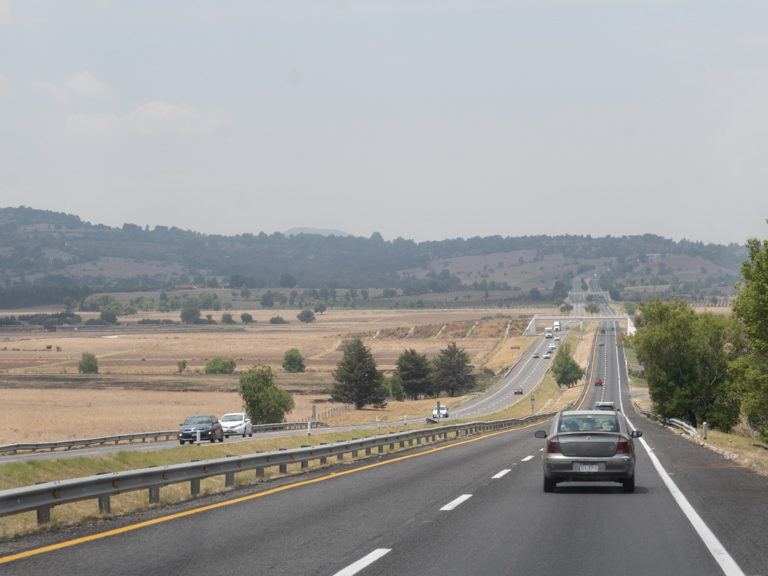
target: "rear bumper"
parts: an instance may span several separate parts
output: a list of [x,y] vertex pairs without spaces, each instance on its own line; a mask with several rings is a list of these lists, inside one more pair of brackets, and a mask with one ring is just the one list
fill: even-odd
[[[610,458],[574,458],[566,457],[548,458],[544,460],[543,469],[545,477],[556,482],[588,482],[592,481],[601,482],[609,481],[622,482],[633,477],[635,466],[634,458],[623,455]],[[591,471],[581,471],[587,467],[591,467]],[[593,471],[593,466],[597,466],[597,471]]]

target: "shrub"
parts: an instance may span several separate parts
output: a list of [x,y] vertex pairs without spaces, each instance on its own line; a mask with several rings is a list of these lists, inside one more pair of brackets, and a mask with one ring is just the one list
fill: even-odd
[[78,372],[85,374],[94,374],[98,373],[98,362],[96,357],[93,353],[83,352],[80,360],[78,364]]
[[234,372],[236,365],[235,361],[233,359],[220,356],[217,356],[206,363],[205,370],[205,374],[226,374]]

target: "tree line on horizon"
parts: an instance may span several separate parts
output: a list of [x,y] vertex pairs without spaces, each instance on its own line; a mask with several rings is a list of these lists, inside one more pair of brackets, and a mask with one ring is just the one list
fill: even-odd
[[[600,274],[608,289],[621,290],[623,280],[648,254],[672,254],[699,257],[714,269],[730,270],[733,278],[712,278],[716,282],[733,284],[738,276],[738,268],[746,253],[744,247],[734,245],[724,246],[684,240],[675,241],[654,235],[597,238],[576,235],[507,237],[493,236],[418,242],[401,238],[386,241],[375,231],[370,237],[268,234],[208,235],[167,226],[143,227],[130,223],[118,228],[89,224],[72,215],[23,207],[0,209],[0,307],[19,308],[44,304],[61,304],[67,299],[78,301],[98,293],[150,291],[170,291],[193,285],[199,288],[228,287],[238,291],[279,289],[316,290],[387,290],[401,296],[450,293],[461,289],[486,294],[514,289],[505,281],[482,279],[466,282],[439,263],[458,258],[529,250],[534,263],[556,253],[578,264],[580,273],[590,271],[590,260],[611,259],[611,265]],[[112,275],[99,269],[98,262],[106,258],[138,263],[155,263],[162,272]],[[534,301],[537,296],[547,300],[550,295],[548,286],[517,294],[518,301]],[[661,270],[662,280],[674,282],[674,269]],[[71,270],[78,263],[82,271],[75,275]],[[422,274],[405,274],[406,270],[422,270]],[[702,287],[683,287],[677,288],[692,291]]]

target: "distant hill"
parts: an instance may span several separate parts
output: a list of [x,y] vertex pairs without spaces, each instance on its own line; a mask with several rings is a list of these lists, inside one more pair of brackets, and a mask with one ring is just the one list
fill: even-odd
[[311,234],[323,236],[334,236],[345,237],[350,236],[348,233],[337,230],[321,229],[301,227],[295,227],[283,232],[287,236],[295,236],[303,234]]
[[119,229],[87,222],[74,215],[22,207],[0,209],[0,308],[76,302],[93,293],[173,291],[192,287],[218,289],[239,298],[241,294],[273,291],[279,303],[287,305],[317,301],[348,305],[463,305],[481,302],[502,306],[530,302],[561,302],[574,278],[600,273],[601,285],[616,299],[643,299],[676,295],[694,302],[715,303],[727,301],[739,276],[739,266],[746,257],[745,247],[734,244],[727,246],[666,239],[655,235],[593,238],[589,236],[478,237],[418,243],[400,238],[385,242],[377,232],[364,239],[339,232],[297,228],[282,234],[209,235],[166,226],[142,227],[128,223]]

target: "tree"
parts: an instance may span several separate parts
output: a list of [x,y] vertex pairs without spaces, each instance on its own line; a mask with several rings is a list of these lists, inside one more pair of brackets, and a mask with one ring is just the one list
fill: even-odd
[[275,384],[273,372],[269,366],[261,365],[251,367],[246,374],[240,375],[240,394],[243,400],[244,408],[252,422],[256,424],[278,423],[283,421],[285,417],[294,407],[294,399],[290,393],[281,389]]
[[454,341],[452,342],[433,359],[432,376],[432,391],[436,394],[444,390],[451,397],[462,394],[472,389],[475,385],[475,380],[469,360],[469,355],[462,349],[458,348]]
[[748,259],[741,264],[741,280],[737,287],[738,293],[733,303],[733,311],[745,340],[745,344],[742,356],[731,365],[730,381],[739,382],[738,388],[742,398],[741,407],[750,425],[757,430],[764,441],[768,441],[768,241],[760,241],[754,238],[747,241]]
[[307,308],[301,311],[297,316],[297,317],[301,322],[308,323],[315,321],[315,315],[313,311]]
[[242,323],[247,324],[253,322],[253,317],[250,313],[244,312],[240,315],[240,316]]
[[584,376],[584,371],[572,357],[571,349],[569,343],[564,343],[559,349],[554,359],[552,366],[552,373],[555,380],[559,386],[566,386],[570,388]]
[[187,367],[187,361],[185,360],[179,360],[178,362],[177,360],[177,365],[178,373],[181,374]]
[[108,310],[102,310],[100,314],[100,319],[106,323],[114,325],[118,323],[118,318],[114,311]]
[[261,296],[260,301],[261,306],[265,308],[270,308],[274,306],[276,298],[276,295],[272,292],[268,290]]
[[98,373],[98,362],[96,357],[93,353],[83,352],[80,360],[78,364],[78,372],[85,374],[94,374]]
[[282,367],[288,372],[292,373],[305,372],[305,365],[301,354],[298,349],[293,348],[285,351]]
[[657,299],[640,305],[640,315],[637,319],[638,328],[633,338],[633,343],[639,358],[645,368],[645,375],[654,410],[664,418],[683,418],[695,426],[699,421],[707,420],[726,430],[738,421],[738,408],[734,411],[734,404],[727,377],[729,360],[727,341],[727,319],[715,316],[710,313],[696,314],[684,300],[677,299],[667,304]]
[[236,365],[235,360],[221,356],[217,356],[206,363],[205,370],[205,374],[226,374],[234,372]]
[[420,396],[429,394],[431,383],[430,377],[431,373],[431,365],[425,354],[421,354],[413,349],[409,349],[400,354],[396,363],[397,367],[396,372],[400,379],[407,398],[417,400]]
[[331,390],[331,397],[333,401],[355,404],[356,408],[360,409],[368,404],[372,404],[376,407],[384,407],[387,394],[383,374],[377,370],[376,363],[370,351],[358,337],[346,346],[342,358],[333,374],[336,383]]
[[406,401],[406,393],[404,388],[403,383],[399,375],[396,373],[390,377],[388,381],[390,390],[390,396],[396,401]]
[[314,312],[318,314],[323,314],[327,309],[327,307],[325,303],[319,302],[315,304],[314,308]]
[[231,313],[224,313],[221,320],[223,324],[234,324],[235,322]]
[[200,309],[197,304],[197,303],[190,300],[184,302],[180,315],[182,323],[195,323],[199,321],[201,316]]

